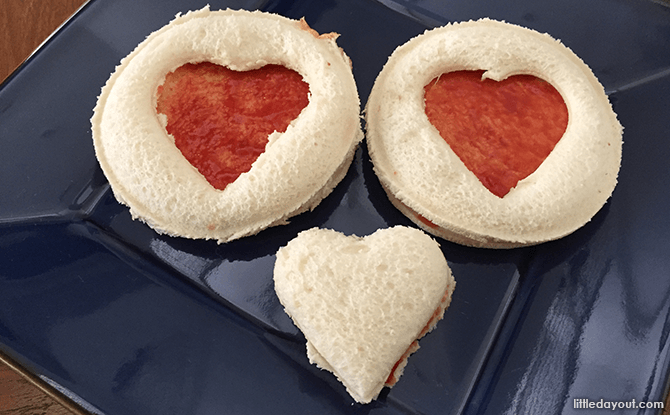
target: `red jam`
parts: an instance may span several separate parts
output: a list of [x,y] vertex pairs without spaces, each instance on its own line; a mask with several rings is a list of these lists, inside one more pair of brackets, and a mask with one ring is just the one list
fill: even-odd
[[252,164],[265,149],[270,134],[275,131],[285,132],[290,122],[295,119],[308,103],[309,86],[298,73],[279,65],[268,65],[252,71],[238,72],[219,65],[205,62],[196,64],[185,64],[167,75],[164,84],[158,87],[157,112],[167,115],[167,132],[173,136],[177,147],[191,164],[216,188],[222,190],[241,174],[250,170]]
[[511,76],[500,82],[489,79],[480,79],[484,71],[458,71],[443,74],[425,86],[425,111],[428,118],[468,169],[472,171],[487,189],[497,196],[502,198],[521,180],[535,171],[551,152],[566,130],[568,121],[568,111],[561,95],[554,87],[545,81],[530,75]]
[[385,382],[385,386],[393,386],[398,380],[395,373],[400,363],[408,358],[415,346],[418,348],[418,340],[428,333],[433,326],[440,320],[440,316],[446,307],[445,305],[449,296],[449,286],[448,286],[441,300],[441,304],[436,309],[427,323],[417,337],[417,340],[413,341],[405,352],[401,357],[394,365]]

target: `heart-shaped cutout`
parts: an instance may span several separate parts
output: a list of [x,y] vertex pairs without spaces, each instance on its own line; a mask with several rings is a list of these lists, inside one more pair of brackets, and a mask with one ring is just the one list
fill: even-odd
[[307,354],[312,363],[335,374],[356,401],[366,403],[376,398],[385,385],[392,386],[401,374],[409,354],[419,348],[415,341],[433,328],[450,302],[455,283],[439,245],[430,236],[415,228],[398,226],[393,228],[382,229],[366,237],[347,236],[332,230],[314,228],[303,232],[278,251],[274,272],[275,290],[287,313],[307,338]]
[[428,83],[425,88],[425,111],[428,118],[448,144],[469,170],[473,172],[485,187],[498,197],[503,197],[520,181],[535,171],[551,152],[566,131],[568,120],[568,111],[562,96],[551,84],[531,75],[517,75],[509,77],[499,82],[491,79],[482,79],[483,71],[456,71],[443,74]]
[[216,188],[222,190],[241,174],[250,170],[252,164],[264,151],[271,133],[285,131],[292,120],[296,118],[308,103],[309,85],[302,80],[301,74],[280,65],[267,65],[255,70],[241,72],[208,62],[186,64],[167,74],[165,81],[158,89],[157,112],[167,117],[166,131],[175,138],[175,144],[189,162]]

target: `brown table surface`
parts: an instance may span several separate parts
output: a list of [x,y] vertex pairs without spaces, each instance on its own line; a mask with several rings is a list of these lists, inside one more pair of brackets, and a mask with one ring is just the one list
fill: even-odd
[[[83,4],[86,0],[2,0],[3,4],[0,8],[0,83],[37,48],[42,42]],[[84,413],[80,408],[56,391],[41,382],[6,356],[0,354],[0,415],[38,414],[49,415],[70,415],[74,413]],[[670,396],[666,401],[665,409],[662,415],[670,415]]]

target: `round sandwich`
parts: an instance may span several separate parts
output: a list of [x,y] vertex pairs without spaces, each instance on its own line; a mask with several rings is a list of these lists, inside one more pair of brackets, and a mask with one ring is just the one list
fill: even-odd
[[605,204],[616,185],[622,150],[622,129],[601,85],[586,64],[564,45],[551,37],[523,27],[487,19],[449,25],[426,31],[395,50],[376,80],[366,107],[366,139],[375,170],[392,203],[421,228],[435,235],[464,245],[492,248],[510,248],[541,243],[568,235],[588,222]]
[[223,242],[254,234],[268,227],[285,223],[288,218],[315,207],[345,175],[357,145],[362,138],[359,100],[349,58],[336,44],[337,33],[318,35],[304,20],[298,21],[267,13],[229,10],[211,11],[206,8],[177,17],[166,26],[153,33],[122,61],[103,88],[91,120],[95,153],[117,199],[129,207],[133,217],[143,221],[160,233],[190,238],[214,239]]
[[275,290],[285,310],[305,336],[307,355],[311,363],[331,372],[342,382],[351,396],[359,403],[368,403],[376,399],[383,387],[392,387],[397,383],[407,364],[409,356],[419,348],[418,340],[436,327],[450,303],[456,282],[437,242],[419,229],[401,226],[381,229],[366,237],[348,236],[333,230],[314,228],[302,232],[278,251],[274,271]]

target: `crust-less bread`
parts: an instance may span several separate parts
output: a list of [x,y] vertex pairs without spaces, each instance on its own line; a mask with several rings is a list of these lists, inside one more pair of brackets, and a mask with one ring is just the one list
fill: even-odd
[[416,228],[397,226],[392,228],[382,229],[366,237],[348,236],[332,230],[315,228],[302,232],[278,251],[274,271],[275,290],[285,310],[304,334],[307,341],[307,352],[310,362],[335,374],[357,402],[368,403],[377,397],[392,373],[395,381],[401,375],[409,354],[418,349],[417,339],[433,329],[450,303],[455,281],[439,246],[433,238]]
[[[205,8],[178,17],[161,29],[153,33],[122,61],[103,88],[91,121],[96,155],[117,199],[130,207],[133,217],[144,221],[159,232],[183,237],[213,239],[224,242],[255,233],[267,227],[285,223],[288,218],[316,206],[344,176],[353,157],[355,148],[362,138],[359,101],[349,59],[336,43],[336,34],[320,36],[303,22],[268,13],[226,10],[214,11]],[[185,63],[210,62],[240,71],[251,70],[269,64],[280,64],[299,73],[309,85],[309,103],[283,133],[272,132],[265,150],[246,173],[222,190],[215,189],[181,154],[156,111],[157,89],[167,74]]]
[[[366,106],[367,142],[376,173],[395,206],[426,231],[454,242],[478,247],[507,248],[535,244],[563,237],[581,227],[597,213],[611,195],[617,181],[622,149],[622,130],[601,85],[588,67],[572,51],[548,35],[510,24],[483,19],[444,26],[425,32],[396,49],[377,78]],[[561,94],[567,107],[569,119],[566,131],[553,150],[536,171],[521,181],[502,199],[488,191],[452,150],[425,115],[424,86],[440,74],[460,70],[485,70],[483,77],[499,81],[513,75],[530,74],[549,82]]]

